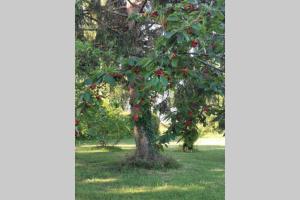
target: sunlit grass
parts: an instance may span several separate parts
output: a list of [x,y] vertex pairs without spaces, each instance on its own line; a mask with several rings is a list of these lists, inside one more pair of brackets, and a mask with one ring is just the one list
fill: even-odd
[[212,143],[217,140],[211,139],[209,145],[203,145],[203,142],[196,146],[197,151],[190,153],[186,153],[182,152],[179,145],[171,145],[163,154],[171,156],[177,160],[181,165],[179,169],[159,170],[133,169],[120,169],[115,165],[127,156],[134,151],[134,139],[129,139],[123,140],[114,148],[98,148],[96,143],[84,143],[76,147],[76,200],[124,200],[128,199],[135,200],[158,200],[162,199],[175,200],[223,200],[225,191],[224,170],[224,137],[222,145],[217,145],[221,142]]
[[82,181],[82,183],[107,183],[116,181],[118,179],[112,178],[101,179],[97,178],[92,178],[94,179],[87,179]]
[[115,189],[110,190],[107,192],[112,193],[121,194],[125,194],[132,193],[130,194],[138,193],[153,192],[172,191],[176,190],[177,191],[188,191],[186,192],[193,190],[204,190],[205,188],[204,186],[200,187],[196,185],[185,186],[181,186],[167,185],[162,185],[164,186],[152,187],[133,187],[135,188],[130,187],[126,187]]

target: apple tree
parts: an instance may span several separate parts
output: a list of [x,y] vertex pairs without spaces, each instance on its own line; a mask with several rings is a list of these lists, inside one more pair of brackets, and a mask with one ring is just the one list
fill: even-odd
[[[184,144],[187,149],[192,149],[197,133],[196,123],[205,123],[206,117],[212,114],[217,115],[216,119],[221,121],[224,108],[220,98],[224,96],[224,58],[224,0],[198,1],[191,1],[187,0],[170,2],[160,1],[132,1],[117,5],[109,2],[101,8],[101,12],[97,13],[98,30],[95,42],[103,53],[100,57],[102,61],[101,70],[96,71],[85,80],[86,87],[100,87],[104,82],[113,86],[117,85],[128,91],[131,108],[131,116],[133,124],[133,133],[136,144],[136,150],[132,160],[159,161],[164,160],[157,149],[162,145],[179,136],[184,140]],[[171,123],[169,129],[159,138],[153,127],[153,120],[152,113],[158,107]],[[163,101],[158,105],[156,105],[157,96],[174,93],[174,100]],[[126,9],[122,11],[124,5]]]

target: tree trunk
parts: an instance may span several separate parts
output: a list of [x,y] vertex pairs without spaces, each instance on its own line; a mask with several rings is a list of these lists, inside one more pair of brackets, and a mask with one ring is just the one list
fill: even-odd
[[134,128],[134,134],[136,145],[135,157],[139,159],[149,160],[153,160],[156,158],[157,154],[157,153],[152,144],[151,143],[150,139],[147,134],[144,128],[144,127],[135,125]]
[[[143,112],[143,117],[147,116],[146,120],[144,119],[140,122],[135,122],[133,131],[136,145],[136,150],[134,156],[138,159],[149,160],[153,160],[157,158],[158,158],[159,154],[156,150],[152,141],[150,137],[151,137],[153,133],[150,129],[152,129],[151,125],[151,113],[150,108],[146,111],[144,107],[143,109],[142,108]],[[130,102],[134,102],[134,100],[136,97],[133,84],[129,85]],[[132,115],[136,112],[135,111],[132,104],[131,107],[131,113]]]
[[193,142],[192,144],[188,144],[185,142],[184,141],[183,147],[183,151],[186,152],[193,151]]

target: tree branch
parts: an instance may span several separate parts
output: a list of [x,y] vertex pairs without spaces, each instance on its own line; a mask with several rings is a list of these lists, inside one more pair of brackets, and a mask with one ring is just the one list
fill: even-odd
[[[222,73],[224,73],[224,71],[206,62],[200,59],[198,59],[200,62],[210,67],[211,68],[216,70]],[[179,55],[182,54],[187,54],[199,56],[203,55],[205,54],[194,53],[190,52],[188,53],[178,53]]]
[[148,0],[145,0],[143,4],[142,3],[142,7],[141,7],[139,12],[142,13],[142,12],[144,8],[147,3]]
[[127,0],[133,7],[137,7],[137,5],[133,3],[129,0]]
[[211,68],[212,68],[222,73],[224,73],[224,71],[208,63],[204,61],[199,59],[200,62],[210,67]]
[[112,14],[114,14],[119,16],[126,17],[127,19],[128,15],[126,14],[125,14],[113,11],[109,10],[106,10],[106,12],[108,12]]

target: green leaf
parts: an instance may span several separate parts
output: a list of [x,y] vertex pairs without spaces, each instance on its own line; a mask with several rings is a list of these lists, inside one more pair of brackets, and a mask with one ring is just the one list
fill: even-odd
[[160,80],[156,77],[151,80],[151,85],[155,87],[158,85],[159,81]]
[[196,0],[189,0],[189,3],[193,4],[197,4],[199,2]]
[[83,100],[88,101],[86,102],[91,102],[91,94],[87,92],[86,91],[83,95]]
[[134,66],[136,62],[137,61],[133,58],[129,58],[128,63],[130,65]]
[[103,80],[107,83],[113,86],[117,85],[116,84],[116,83],[115,79],[111,76],[107,74],[105,76],[104,74]]
[[166,32],[164,35],[165,38],[169,39],[176,33],[174,32]]
[[169,16],[168,15],[167,21],[174,22],[176,22],[180,20],[178,16],[173,14]]
[[150,64],[154,62],[153,58],[149,58],[145,57],[146,58],[141,59],[138,64],[145,67],[149,66]]
[[164,77],[160,77],[160,83],[161,83],[163,88],[166,88],[168,84],[168,80]]
[[102,73],[97,74],[96,78],[97,80],[97,82],[101,82],[104,75],[104,73],[100,72]]
[[94,82],[90,79],[86,79],[84,83],[86,84],[84,85],[90,85]]
[[76,109],[75,115],[78,119],[79,118],[82,110],[82,107],[80,107]]
[[192,27],[193,30],[197,32],[200,32],[201,30],[201,25],[199,24],[193,24]]
[[172,59],[171,63],[172,67],[177,67],[178,65],[178,59],[176,58],[174,59]]
[[190,39],[190,37],[187,33],[183,32],[182,34],[185,41],[189,41]]

